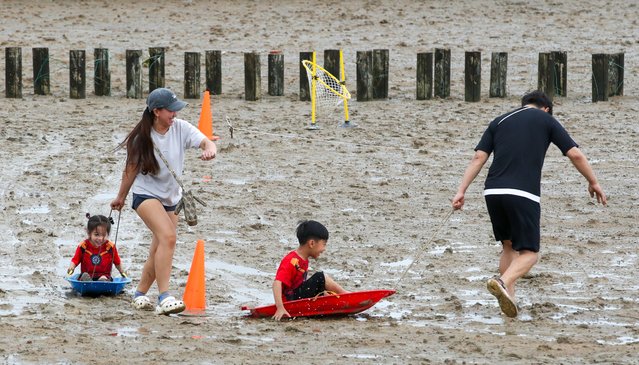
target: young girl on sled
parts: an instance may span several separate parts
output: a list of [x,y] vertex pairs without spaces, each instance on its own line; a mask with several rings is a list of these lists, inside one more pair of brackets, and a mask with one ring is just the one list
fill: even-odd
[[121,262],[115,244],[108,239],[111,227],[111,223],[109,219],[102,215],[97,215],[91,216],[87,213],[88,222],[87,225],[87,231],[88,237],[79,244],[67,272],[68,276],[72,275],[76,267],[80,264],[81,270],[80,281],[89,281],[93,280],[106,281],[112,281],[111,272],[113,264],[124,278],[126,275],[121,266]]

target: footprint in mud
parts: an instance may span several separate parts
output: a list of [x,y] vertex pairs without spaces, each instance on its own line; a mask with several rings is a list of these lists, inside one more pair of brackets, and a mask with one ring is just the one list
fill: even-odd
[[454,295],[451,296],[444,299],[447,303],[447,308],[448,306],[451,311],[457,312],[461,312],[463,310],[463,306],[461,300],[457,297]]
[[548,302],[542,303],[536,303],[532,304],[529,310],[530,315],[534,317],[543,317],[541,318],[549,317],[554,314],[559,313],[560,309],[556,304]]
[[454,342],[451,346],[450,344],[449,348],[453,348],[463,353],[469,354],[474,353],[482,353],[483,351],[481,347],[474,341],[470,339],[463,339],[465,340]]
[[10,312],[13,308],[14,306],[12,304],[8,303],[2,303],[4,304],[0,304],[0,312]]
[[40,287],[44,284],[48,282],[48,281],[44,274],[43,274],[39,271],[35,270],[31,275],[29,279],[30,283],[31,283],[36,287]]

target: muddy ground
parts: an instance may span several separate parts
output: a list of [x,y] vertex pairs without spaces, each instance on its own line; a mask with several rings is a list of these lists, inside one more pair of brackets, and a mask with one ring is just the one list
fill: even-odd
[[[23,98],[4,99],[5,72],[0,72],[0,149],[4,166],[0,178],[0,267],[0,361],[9,364],[56,363],[208,363],[223,364],[282,363],[430,363],[531,364],[635,363],[639,342],[637,258],[638,103],[636,1],[622,6],[606,1],[523,2],[507,1],[399,1],[389,3],[378,1],[327,2],[313,5],[301,1],[237,2],[172,1],[168,2],[83,1],[1,2],[0,46],[23,48]],[[134,285],[117,297],[84,298],[75,294],[63,277],[77,243],[84,238],[85,213],[109,214],[109,201],[116,195],[125,154],[114,149],[140,117],[145,101],[125,98],[124,50],[167,46],[166,85],[183,94],[183,52],[223,49],[223,95],[213,97],[214,131],[221,136],[218,159],[208,164],[199,160],[196,152],[189,153],[184,180],[210,207],[200,210],[198,227],[180,226],[170,290],[182,296],[197,239],[206,240],[207,317],[161,316],[134,310],[129,304]],[[607,208],[594,204],[587,194],[585,181],[553,145],[549,150],[542,181],[542,259],[517,287],[521,315],[515,320],[504,318],[484,282],[496,273],[500,246],[494,241],[481,194],[486,168],[468,191],[466,208],[445,220],[460,177],[486,124],[495,116],[517,106],[522,93],[537,87],[537,53],[555,50],[568,51],[568,97],[556,99],[555,114],[587,154],[610,200]],[[328,272],[349,290],[397,289],[397,293],[362,314],[341,318],[274,321],[247,319],[239,306],[272,303],[270,287],[279,259],[296,245],[294,230],[299,219],[323,221],[331,232],[328,249],[311,267]],[[342,118],[340,109],[320,112],[320,131],[308,131],[310,103],[299,101],[298,53],[304,51],[325,49],[344,48],[348,88],[355,92],[355,51],[384,48],[390,51],[389,100],[349,103],[354,129],[338,128]],[[444,100],[415,101],[415,54],[438,47],[452,49],[451,97]],[[625,52],[625,96],[591,104],[591,54]],[[141,221],[129,207],[122,212],[117,244],[124,264],[136,285],[151,237]],[[463,102],[463,51],[482,51],[482,101],[475,103]],[[262,99],[256,102],[243,101],[243,52],[258,51],[262,56]],[[69,99],[68,50],[87,49],[87,99]],[[50,47],[52,96],[33,96],[32,47]],[[93,47],[110,48],[113,96],[93,96]],[[488,99],[490,52],[508,52],[508,98]],[[266,54],[275,48],[284,52],[286,65],[285,97],[267,96]],[[195,99],[179,116],[197,124],[201,101]],[[234,128],[233,139],[224,120],[228,117]],[[400,275],[417,258],[409,273],[399,282]]]

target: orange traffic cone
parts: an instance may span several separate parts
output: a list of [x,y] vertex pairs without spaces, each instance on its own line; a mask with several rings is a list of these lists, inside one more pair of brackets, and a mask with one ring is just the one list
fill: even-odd
[[219,140],[221,137],[214,135],[213,130],[212,122],[213,122],[211,110],[210,94],[208,89],[204,92],[202,106],[198,127],[198,128],[205,136],[211,140]]
[[205,262],[204,251],[204,240],[198,240],[196,246],[183,298],[186,308],[186,314],[204,314],[206,307],[205,271],[204,260]]

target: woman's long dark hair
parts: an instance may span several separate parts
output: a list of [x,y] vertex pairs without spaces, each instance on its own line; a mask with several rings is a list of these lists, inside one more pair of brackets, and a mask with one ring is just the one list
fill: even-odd
[[146,107],[141,119],[138,123],[119,146],[119,148],[126,146],[127,154],[126,165],[133,165],[143,174],[149,174],[156,175],[159,171],[159,165],[154,153],[153,142],[151,138],[151,131],[154,119],[151,111]]

